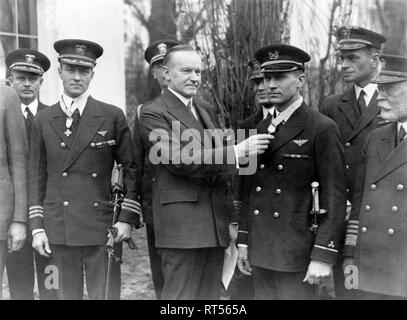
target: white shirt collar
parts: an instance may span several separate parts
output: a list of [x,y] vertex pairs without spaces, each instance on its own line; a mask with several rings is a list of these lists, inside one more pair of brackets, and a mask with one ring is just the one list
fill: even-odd
[[397,132],[399,132],[402,126],[403,126],[406,132],[407,132],[407,122],[397,122]]
[[193,98],[187,98],[176,92],[170,88],[168,86],[168,90],[172,93],[179,99],[180,99],[182,103],[186,106],[188,106],[188,103],[191,102],[191,111],[196,119],[198,119],[197,111],[195,106],[193,102]]
[[168,90],[172,93],[179,99],[182,101],[185,106],[187,106],[190,100],[191,102],[192,100],[192,98],[187,98],[178,93],[172,89],[168,87]]
[[263,115],[263,119],[266,119],[269,112],[272,116],[274,116],[274,112],[276,112],[276,116],[278,116],[280,113],[275,107],[267,108],[263,106],[262,107]]
[[358,100],[360,94],[362,90],[362,88],[365,93],[365,98],[366,105],[367,107],[373,96],[377,90],[377,84],[370,83],[363,88],[359,86],[356,83],[354,86],[356,96],[356,100]]
[[27,113],[25,109],[28,107],[33,115],[35,116],[38,110],[38,99],[35,99],[35,100],[28,105],[28,106],[22,103],[21,104],[21,109],[23,114],[26,119],[27,117]]
[[[83,94],[75,98],[72,98],[68,96],[64,93],[62,93],[60,100],[60,105],[63,111],[69,116],[71,116],[73,112],[77,109],[79,110],[80,115],[82,115],[87,102],[89,96],[89,92],[87,91],[86,90]],[[72,104],[72,109],[71,107]]]

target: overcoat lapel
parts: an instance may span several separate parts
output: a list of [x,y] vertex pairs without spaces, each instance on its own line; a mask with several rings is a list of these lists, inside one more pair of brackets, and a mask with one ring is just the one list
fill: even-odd
[[[169,113],[173,116],[187,129],[196,129],[191,131],[199,141],[203,144],[204,142],[201,137],[203,137],[204,129],[197,119],[194,116],[190,110],[188,110],[186,106],[173,94],[167,90],[162,93],[162,98],[166,104]],[[198,131],[199,135],[195,133]]]
[[371,100],[368,106],[365,111],[360,118],[355,129],[353,131],[348,139],[349,140],[350,140],[358,134],[366,127],[378,116],[380,112],[380,108],[377,105],[377,95],[378,95],[377,91],[376,91]]
[[90,143],[97,132],[105,120],[101,113],[95,100],[91,97],[89,97],[81,118],[77,133],[71,146],[71,151],[69,156],[64,167],[64,171],[65,170],[70,167],[83,151]]
[[345,116],[349,123],[351,124],[352,128],[356,128],[358,121],[357,107],[356,102],[357,104],[356,98],[355,91],[353,87],[351,89],[347,91],[343,94],[342,99],[338,106],[339,108]]

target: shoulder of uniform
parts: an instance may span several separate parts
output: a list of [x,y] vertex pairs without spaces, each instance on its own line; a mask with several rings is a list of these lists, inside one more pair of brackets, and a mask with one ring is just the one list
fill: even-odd
[[93,103],[98,104],[98,107],[105,112],[110,113],[117,114],[124,113],[124,111],[120,108],[117,106],[101,101],[91,97],[88,98],[93,100]]

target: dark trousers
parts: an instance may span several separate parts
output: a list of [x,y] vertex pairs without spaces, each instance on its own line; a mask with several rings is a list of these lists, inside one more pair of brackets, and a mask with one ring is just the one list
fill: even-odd
[[[88,295],[91,300],[100,300],[104,299],[107,268],[107,257],[106,246],[77,246],[51,245],[52,255],[49,263],[55,266],[58,271],[58,277],[59,281],[57,290],[58,300],[79,300],[83,299],[84,286],[85,282]],[[120,264],[113,261],[112,265],[111,282],[109,293],[109,299],[114,300],[120,299]],[[121,244],[115,246],[115,255],[121,258],[122,253]]]
[[7,255],[8,251],[7,244],[7,240],[0,240],[0,300],[2,297],[2,290],[3,278],[3,274],[6,263]]
[[217,247],[215,248],[183,249],[175,249],[159,248],[158,251],[162,259],[162,268],[164,276],[164,285],[162,295],[162,300],[220,300],[220,294],[224,252],[223,248]]
[[255,292],[255,300],[311,300],[315,298],[315,286],[312,286],[307,283],[303,282],[306,272],[292,273],[275,271],[253,266],[253,280]]
[[155,238],[154,227],[150,224],[146,224],[146,231],[150,264],[152,279],[157,300],[160,300],[162,291],[164,284],[164,279],[162,270],[161,266],[162,262],[160,257],[155,246]]
[[227,294],[231,300],[253,300],[255,296],[254,295],[253,276],[248,276],[240,272],[238,268],[236,267],[232,278],[227,290]]
[[49,263],[49,259],[38,254],[32,247],[32,240],[30,236],[28,236],[22,248],[18,252],[9,253],[6,265],[11,299],[16,300],[34,300],[34,279],[35,275],[34,266],[34,258],[36,268],[39,296],[41,300],[53,300],[57,299],[56,292],[53,288],[46,289],[45,282],[47,274],[45,272]]

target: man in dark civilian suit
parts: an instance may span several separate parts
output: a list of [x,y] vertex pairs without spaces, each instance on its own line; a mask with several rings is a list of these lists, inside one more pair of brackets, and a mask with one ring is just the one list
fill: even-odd
[[[253,279],[256,299],[314,299],[314,289],[311,285],[322,283],[332,276],[332,267],[336,262],[339,244],[343,230],[346,200],[346,187],[343,160],[343,152],[340,142],[338,128],[332,120],[310,108],[304,102],[299,90],[305,85],[304,64],[310,60],[309,54],[300,49],[289,45],[277,44],[263,47],[256,52],[255,57],[260,62],[272,103],[271,116],[266,117],[267,121],[257,125],[258,132],[270,132],[275,136],[265,153],[259,157],[257,172],[246,179],[241,218],[239,228],[238,248],[239,252],[238,267],[244,274],[253,274]],[[320,187],[319,206],[327,211],[318,221],[318,229],[310,229],[312,218],[310,214],[312,203],[311,183],[318,182]]]
[[[141,214],[136,185],[137,168],[134,156],[131,135],[124,113],[119,108],[97,100],[90,96],[88,90],[90,82],[93,78],[96,61],[103,53],[103,48],[94,42],[77,39],[58,40],[53,46],[59,54],[59,73],[64,90],[58,103],[39,113],[35,119],[31,139],[29,176],[30,180],[29,190],[30,198],[29,217],[33,238],[33,247],[42,255],[50,258],[50,264],[56,267],[58,278],[56,285],[58,299],[78,300],[83,298],[84,278],[85,273],[87,291],[90,299],[104,299],[105,291],[108,255],[106,249],[107,236],[114,237],[117,247],[115,251],[117,258],[121,257],[121,241],[131,238],[131,227],[139,227]],[[124,169],[124,186],[126,193],[118,220],[114,225],[116,235],[107,232],[113,221],[113,208],[110,201],[111,177],[115,162],[122,165]],[[120,264],[112,263],[112,287],[109,293],[109,299],[120,299]]]
[[[320,106],[320,111],[335,121],[340,131],[341,141],[345,151],[345,163],[347,186],[348,214],[353,198],[357,175],[361,160],[361,149],[368,133],[378,127],[387,123],[385,120],[379,118],[380,111],[377,105],[377,85],[370,81],[377,75],[380,64],[379,55],[385,38],[376,32],[355,26],[343,26],[337,29],[337,46],[343,77],[346,82],[352,84],[351,88],[344,93],[328,96]],[[338,298],[347,298],[344,286],[344,279],[340,262],[335,268],[335,285]]]
[[[25,125],[28,142],[30,142],[30,135],[35,115],[42,110],[48,107],[39,101],[38,96],[43,80],[43,74],[50,68],[50,61],[45,55],[35,50],[27,49],[19,49],[9,53],[6,57],[6,64],[10,71],[9,82],[20,98],[21,106],[21,111],[25,120]],[[32,247],[32,236],[28,232],[26,241],[22,249],[16,252],[9,254],[7,265],[7,272],[11,299],[16,300],[30,300],[34,299],[34,279],[35,275],[33,253],[34,255],[37,274],[37,280],[39,296],[41,300],[51,300],[56,299],[56,293],[54,289],[46,289],[45,284],[46,273],[45,271],[48,264],[48,259],[38,254]]]
[[362,163],[358,177],[346,237],[344,252],[345,259],[344,265],[347,289],[359,289],[356,293],[356,299],[407,299],[407,280],[406,276],[407,262],[407,205],[406,201],[407,183],[407,141],[406,137],[407,123],[407,57],[384,54],[381,57],[383,64],[380,75],[372,81],[378,84],[378,104],[381,118],[390,121],[387,125],[372,131],[367,137],[362,152]]
[[[220,134],[220,130],[216,131],[216,121],[208,103],[196,97],[201,81],[202,62],[196,51],[188,46],[175,46],[168,51],[164,59],[163,66],[164,77],[168,82],[168,88],[147,107],[142,107],[140,119],[142,136],[148,146],[150,161],[154,169],[152,207],[153,211],[156,246],[161,257],[164,280],[162,299],[219,299],[221,282],[224,248],[229,246],[229,224],[232,219],[233,207],[232,196],[228,187],[228,175],[235,173],[237,160],[263,151],[271,138],[268,134],[254,136],[236,146],[230,145],[224,146],[224,140]],[[184,137],[191,137],[195,148],[189,149],[190,145]],[[211,129],[215,136],[208,136],[206,129]]]
[[[140,126],[139,119],[141,107],[147,107],[151,101],[143,105],[138,106],[134,124],[133,139],[139,175],[137,180],[141,185],[141,201],[143,217],[146,226],[146,230],[152,279],[157,299],[161,299],[161,293],[164,282],[161,266],[161,259],[157,252],[155,245],[154,227],[152,209],[152,184],[153,174],[146,149],[147,148],[142,139],[140,133]],[[167,51],[172,47],[179,44],[177,41],[166,39],[155,41],[149,45],[144,54],[145,60],[149,63],[152,74],[159,84],[161,89],[161,92],[167,88],[167,83],[163,76],[162,69],[161,69],[164,57]]]

